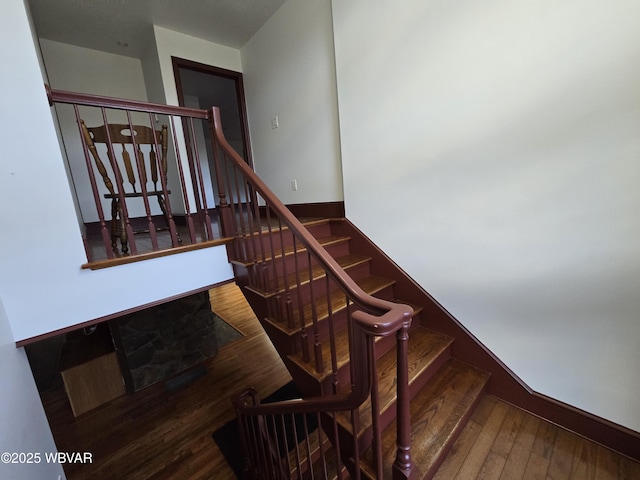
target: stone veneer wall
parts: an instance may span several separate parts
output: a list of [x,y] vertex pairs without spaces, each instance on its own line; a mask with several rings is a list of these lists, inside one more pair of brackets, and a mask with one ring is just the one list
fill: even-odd
[[112,321],[112,329],[123,365],[123,374],[129,389],[135,391],[172,376],[217,354],[218,345],[208,292],[206,291],[120,317]]

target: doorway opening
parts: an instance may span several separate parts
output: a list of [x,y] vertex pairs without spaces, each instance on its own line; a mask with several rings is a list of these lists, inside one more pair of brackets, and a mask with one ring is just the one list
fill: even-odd
[[[248,132],[248,122],[247,118],[242,73],[175,57],[171,57],[178,96],[180,106],[207,110],[213,106],[219,107],[224,136],[227,141],[248,165],[253,168],[253,164]],[[212,189],[204,193],[206,205],[218,206],[220,201],[215,169],[213,165],[214,154],[211,150],[213,144],[210,129],[203,128],[194,134],[202,136],[202,142],[198,138],[198,144],[204,145],[207,151],[202,153],[200,157],[207,160],[201,162],[202,176],[208,176],[211,180]],[[244,192],[228,192],[232,197],[240,199],[240,203],[243,204]],[[237,205],[242,209],[244,205]],[[198,181],[193,179],[194,184]]]
[[203,109],[207,109],[213,106],[219,107],[222,121],[223,131],[228,142],[251,167],[252,165],[251,151],[248,134],[248,127],[242,73],[178,58],[172,57],[174,73],[179,102],[180,106]]

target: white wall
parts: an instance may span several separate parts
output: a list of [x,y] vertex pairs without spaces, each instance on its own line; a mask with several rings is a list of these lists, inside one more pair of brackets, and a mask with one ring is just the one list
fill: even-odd
[[[24,348],[16,348],[3,305],[0,298],[0,361],[2,365],[0,372],[0,420],[2,427],[0,431],[0,452],[15,453],[31,453],[40,455],[40,462],[27,464],[14,463],[4,463],[4,456],[0,466],[0,477],[4,479],[22,480],[43,479],[65,479],[62,467],[58,464],[47,464],[45,455],[57,451],[30,368]],[[37,460],[34,454],[33,461]]]
[[[168,105],[179,105],[175,79],[173,71],[172,57],[184,59],[238,72],[242,72],[242,67],[239,50],[207,41],[160,27],[154,26],[155,47],[158,60],[165,100]],[[178,141],[177,149],[179,149],[184,171],[188,171],[186,148],[183,141]],[[191,210],[195,211],[195,198],[192,193],[191,178],[184,179],[189,195],[189,203]],[[177,139],[184,139],[181,122],[175,122],[176,135]]]
[[470,1],[455,2],[410,0],[401,4],[355,0],[332,2],[333,10],[346,208],[348,216],[535,390],[640,431],[640,347],[640,294],[640,88],[640,3],[634,0],[613,0],[608,2]]
[[0,237],[0,292],[14,339],[18,341],[193,290],[231,278],[232,274],[224,247],[211,248],[98,271],[81,270],[80,265],[86,262],[84,250],[50,108],[46,97],[35,47],[22,0],[11,0],[4,8],[0,21],[0,62],[12,67],[12,75],[4,75],[0,83],[0,143],[3,147],[0,165],[0,216],[4,233]]
[[146,101],[147,97],[141,62],[139,59],[129,57],[76,46],[41,38],[40,45],[49,79],[53,88],[75,92],[112,96],[129,99]]
[[[214,183],[212,180],[212,173],[209,164],[209,160],[214,157],[208,153],[212,150],[210,146],[211,142],[210,135],[208,140],[204,130],[206,123],[202,122],[194,122],[193,128],[196,141],[195,142],[198,148],[198,155],[205,191],[205,198],[208,208],[212,208],[216,205],[217,195],[217,188],[214,194]],[[198,97],[183,94],[184,106],[190,108],[204,108],[200,104]]]
[[239,50],[229,47],[217,44],[160,27],[154,25],[154,33],[167,105],[178,105],[178,98],[171,57],[172,56],[238,72],[242,72],[242,65]]
[[165,96],[164,86],[162,80],[162,75],[159,58],[154,36],[149,42],[140,61],[142,66],[145,84],[148,100],[150,102],[162,104],[167,104]]
[[[46,453],[53,453],[57,450],[43,410],[24,349],[16,349],[13,334],[3,303],[3,293],[0,294],[0,387],[0,452],[17,453],[25,452],[39,453],[43,459]],[[35,39],[30,32],[30,19],[22,0],[12,0],[3,4],[3,13],[0,19],[0,31],[7,35],[6,40],[16,36],[16,40],[0,42],[0,60],[15,62],[15,82],[20,83],[29,78],[29,73],[37,75],[31,81],[41,84],[42,78],[38,64],[38,58],[32,54],[29,62],[35,62],[36,67],[29,72],[25,72],[18,68],[21,64],[16,46],[22,43],[30,44],[32,52]],[[35,464],[24,464],[0,463],[0,477],[18,480],[30,480],[36,478],[65,479],[63,470],[59,465],[43,462]],[[15,108],[15,103],[11,98],[13,92],[8,92],[3,87],[0,91],[0,111],[4,114],[5,108]],[[0,188],[7,184],[7,177],[14,177],[18,172],[13,169],[6,171],[0,168]],[[10,203],[3,187],[0,191],[2,203]],[[8,129],[5,118],[1,117],[0,130]],[[0,278],[4,279],[7,273],[0,262]],[[5,224],[5,210],[0,210],[0,220]],[[4,250],[5,242],[0,239],[0,250]],[[4,134],[0,134],[0,141],[8,140]],[[3,156],[0,165],[7,163],[6,157]]]
[[[289,0],[278,10],[241,50],[253,154],[256,171],[272,190],[287,204],[336,201],[343,200],[335,78],[335,70],[330,5],[327,1],[313,0],[303,2]],[[280,128],[272,129],[271,118],[278,115]],[[299,190],[292,192],[291,183],[293,179],[297,180]]]
[[[136,100],[147,101],[143,72],[140,60],[128,57],[75,46],[40,38],[40,44],[51,88],[81,93],[87,93]],[[56,111],[82,216],[84,222],[95,222],[99,220],[91,188],[84,155],[73,107],[69,105],[56,105]],[[99,109],[89,108],[80,108],[81,116],[88,126],[97,126],[104,123]],[[146,216],[142,201],[127,203],[130,217]],[[110,111],[109,121],[126,123],[126,115]],[[101,196],[108,192],[96,170],[97,182]],[[111,202],[103,198],[102,205],[108,220]],[[156,204],[152,203],[152,214],[157,215],[162,213]],[[149,124],[148,117],[140,116],[140,121]],[[103,161],[108,164],[107,158],[103,155]],[[111,174],[112,182],[115,177]]]

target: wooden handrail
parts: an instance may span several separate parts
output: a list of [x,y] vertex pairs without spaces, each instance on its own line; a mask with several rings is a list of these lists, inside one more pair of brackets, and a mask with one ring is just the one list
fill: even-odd
[[[52,89],[46,84],[45,88],[50,105],[67,104],[72,106],[79,134],[78,138],[70,125],[64,125],[63,136],[74,147],[76,138],[80,140],[97,215],[100,235],[104,250],[95,245],[95,228],[85,238],[88,262],[86,268],[110,266],[148,258],[149,246],[141,241],[142,250],[138,250],[134,234],[147,233],[153,255],[181,252],[183,246],[209,245],[224,238],[216,238],[212,224],[218,221],[211,214],[217,206],[208,206],[205,198],[206,192],[215,190],[202,174],[194,122],[210,123],[209,113],[205,110]],[[169,158],[164,147],[157,167],[166,173],[159,176],[157,184],[153,179],[155,157],[150,153],[144,158],[134,136],[127,154],[130,163],[128,167],[123,144],[117,160],[113,145],[117,138],[111,138],[111,130],[107,129],[106,137],[99,140],[102,155],[106,152],[106,157],[101,159],[90,138],[82,128],[84,124],[79,108],[86,108],[81,114],[88,115],[96,122],[116,127],[128,124],[131,131],[138,127],[156,129],[160,116],[167,129],[161,138],[172,140]],[[136,211],[137,218],[130,219],[127,200],[136,197],[141,199],[144,212]],[[119,163],[123,162],[130,182],[133,171],[134,182],[140,187],[138,191],[127,183],[126,190]],[[181,220],[182,235],[178,230],[172,209],[172,200],[185,205],[176,209]],[[172,163],[173,193],[167,183],[167,160]],[[149,201],[152,195],[163,215],[153,215]],[[167,230],[170,237],[170,248],[164,238],[161,246],[157,232]],[[160,148],[158,133],[154,133],[155,149]],[[106,198],[111,200],[111,214],[109,218],[109,207],[103,204]],[[74,150],[66,153],[80,159],[79,152]],[[146,172],[148,167],[152,173],[148,186]],[[134,126],[131,115],[134,111],[138,115]],[[119,238],[121,246],[118,250],[116,242]],[[176,127],[176,123],[181,123],[182,129]]]
[[315,238],[255,173],[228,143],[223,135],[219,107],[212,107],[209,112],[214,126],[215,139],[229,157],[233,159],[236,167],[240,169],[253,186],[269,204],[272,209],[283,219],[285,224],[289,227],[308,249],[312,251],[320,263],[325,267],[332,278],[345,289],[356,304],[370,313],[381,316],[376,320],[371,318],[365,323],[370,334],[383,336],[399,329],[406,323],[410,324],[414,309],[407,305],[398,304],[374,297],[365,293],[325,250]]
[[[322,345],[319,339],[316,305],[312,303],[311,323],[306,323],[300,288],[292,295],[287,282],[288,268],[293,268],[297,288],[302,285],[301,276],[307,276],[312,298],[314,290],[313,270],[317,267],[323,269],[326,284],[317,287],[326,289],[329,319],[333,308],[329,288],[337,288],[344,295],[349,329],[349,360],[352,367],[349,393],[341,393],[334,378],[333,394],[261,405],[255,394],[247,390],[233,399],[240,417],[260,419],[263,434],[276,427],[268,425],[264,421],[275,422],[275,415],[312,414],[320,417],[320,413],[333,415],[332,440],[339,451],[340,436],[335,417],[336,412],[350,411],[355,440],[360,419],[356,411],[369,397],[378,394],[375,367],[375,337],[386,337],[395,333],[397,338],[397,456],[393,468],[395,478],[410,478],[413,470],[410,451],[409,405],[407,350],[408,331],[414,311],[411,307],[372,296],[362,288],[278,198],[227,141],[223,133],[219,108],[201,110],[48,89],[47,93],[50,103],[65,103],[74,105],[76,120],[80,124],[78,105],[94,107],[101,110],[106,125],[105,109],[124,110],[131,126],[130,111],[147,113],[152,124],[154,114],[169,116],[170,133],[177,142],[174,117],[183,119],[186,145],[194,137],[193,118],[208,121],[212,135],[217,194],[219,198],[218,214],[223,235],[228,238],[234,238],[232,260],[249,265],[247,286],[275,296],[269,310],[282,309],[290,328],[300,328],[300,350],[304,362],[315,362],[315,372],[325,374]],[[274,258],[279,248],[283,260],[285,248],[282,233],[284,226],[293,234],[293,251],[306,251],[306,265],[298,270],[298,256],[294,254],[295,266],[288,267],[284,261],[279,274],[275,265],[268,266],[270,256]],[[196,150],[196,159],[188,158],[194,182],[202,184],[202,172],[192,170],[200,168]],[[360,447],[356,439],[348,456],[356,463],[346,467],[358,471]],[[337,373],[333,325],[330,320],[331,366],[334,377]],[[274,236],[264,234],[264,220],[270,233],[273,219],[278,222],[280,246],[274,246]],[[176,148],[177,165],[185,202],[189,202],[186,193],[180,150]],[[93,184],[103,238],[108,239],[104,216],[101,212],[97,190]],[[377,475],[381,479],[379,429],[375,427]],[[192,233],[193,224],[187,207],[187,222]],[[247,405],[244,400],[248,395],[255,399],[254,404]],[[148,205],[146,205],[147,218],[152,227]],[[272,454],[263,449],[262,455],[269,458]],[[171,234],[175,236],[175,226],[171,224]],[[110,158],[114,156],[109,140]],[[85,152],[86,163],[89,169],[89,158]],[[209,221],[205,202],[205,219]],[[266,209],[264,215],[260,213],[261,207]],[[313,342],[313,356],[309,353]],[[258,195],[264,203],[262,207]]]
[[[371,391],[372,383],[376,387],[375,372],[374,336],[389,336],[397,331],[397,409],[397,441],[396,458],[393,468],[394,478],[411,478],[414,472],[410,449],[409,403],[407,348],[408,332],[413,314],[411,306],[390,302],[367,294],[347,273],[244,161],[227,142],[223,133],[219,109],[213,106],[209,111],[214,147],[219,146],[256,193],[265,201],[268,221],[270,210],[293,233],[294,245],[298,242],[312,254],[315,260],[335,283],[360,310],[352,312],[352,337],[350,361],[356,374],[351,383],[351,393],[339,394],[272,403],[248,405],[244,403],[248,390],[232,398],[240,419],[270,417],[274,423],[276,416],[305,413],[334,413],[340,411],[356,411],[366,400],[371,392],[372,399],[379,394]],[[376,470],[379,479],[382,474],[380,432],[374,432]],[[300,311],[302,342],[302,355],[305,362],[310,359],[302,310]],[[354,453],[355,463],[352,467],[359,479],[359,450],[355,419],[354,430]],[[316,350],[316,369],[323,370],[321,365],[322,355]],[[262,237],[258,231],[260,249],[264,263],[264,247]],[[317,330],[315,306],[312,300],[314,326]],[[298,269],[296,263],[296,284],[300,284]],[[274,284],[278,290],[278,280],[274,269]],[[333,440],[339,442],[339,436],[335,432]],[[309,278],[311,279],[311,266],[309,257]],[[313,293],[313,281],[309,288]],[[256,400],[255,391],[251,396]]]
[[134,100],[123,99],[112,97],[57,90],[45,85],[48,99],[51,106],[55,103],[78,104],[89,106],[135,111],[147,113],[184,116],[209,120],[208,113],[206,110],[159,104]]
[[[351,392],[347,394],[307,398],[303,399],[289,400],[265,404],[258,404],[246,407],[249,414],[256,415],[262,415],[334,411],[345,411],[352,410],[360,406],[367,398],[370,392],[370,379],[368,375],[362,375],[362,381],[354,384]],[[368,356],[373,344],[364,333],[364,328],[358,342],[354,342],[357,350],[354,360],[360,369],[366,368]],[[242,406],[241,393],[231,399],[236,407]]]

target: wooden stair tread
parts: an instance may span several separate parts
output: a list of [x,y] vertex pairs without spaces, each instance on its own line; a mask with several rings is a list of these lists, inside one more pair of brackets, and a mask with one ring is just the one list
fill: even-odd
[[[423,327],[419,327],[410,332],[408,347],[409,382],[410,386],[437,360],[443,355],[453,342],[453,338],[447,335],[427,329]],[[380,415],[395,405],[397,395],[396,386],[396,375],[397,371],[396,352],[395,348],[384,354],[377,362]],[[359,408],[360,435],[372,425],[371,412],[371,396]],[[351,412],[342,412],[337,415],[338,422],[347,430],[351,430]]]
[[[329,445],[330,449],[325,454],[324,466],[321,459],[316,460],[313,465],[313,476],[303,477],[304,478],[312,478],[332,480],[338,479],[338,463],[337,465],[338,458],[335,449]],[[343,476],[340,478],[350,478],[347,473],[345,467],[340,463],[341,467],[340,467]],[[297,478],[292,475],[292,478]]]
[[[411,401],[410,413],[411,436],[412,436],[411,455],[415,468],[419,470],[418,479],[433,473],[452,445],[481,397],[489,377],[487,372],[451,358],[418,394]],[[385,469],[384,478],[392,478],[392,467],[396,454],[396,419],[382,432],[382,448],[383,464]],[[373,454],[370,447],[363,457],[362,467],[366,477],[375,479],[375,474],[372,468],[373,462]]]
[[[264,261],[269,263],[275,259],[280,259],[284,256],[288,256],[307,251],[306,247],[300,244],[295,247],[292,245],[285,246],[284,249],[277,250],[275,254],[270,251],[266,251]],[[325,248],[342,242],[346,242],[350,240],[350,236],[346,236],[328,235],[330,236],[315,238]],[[248,266],[253,264],[256,262],[244,262],[240,260],[231,260],[231,263],[247,267]]]
[[393,302],[395,303],[402,304],[410,306],[413,310],[414,314],[414,321],[418,320],[416,319],[417,315],[425,309],[422,305],[418,305],[410,302],[405,301],[401,299],[394,299]]
[[[346,297],[342,291],[337,290],[332,292],[327,296],[318,297],[316,301],[316,315],[318,323],[325,320],[329,317],[329,309],[328,302],[331,306],[331,312],[334,314],[346,308],[347,304]],[[369,295],[373,295],[394,284],[395,280],[371,275],[361,279],[356,279],[355,281],[361,289]],[[264,319],[283,332],[290,336],[297,334],[301,329],[299,325],[290,328],[285,322],[281,322],[271,316]],[[313,324],[313,310],[311,305],[305,305],[303,308],[303,313],[307,329],[311,328]]]
[[[332,374],[332,365],[331,352],[327,345],[323,345],[322,356],[324,368],[324,372],[318,372],[315,367],[313,357],[310,362],[305,362],[301,353],[289,355],[289,358],[310,375],[315,378],[319,383]],[[340,369],[349,363],[349,343],[348,330],[345,328],[335,333],[335,348],[337,369]],[[327,338],[326,343],[330,341]]]
[[[322,349],[314,352],[314,345],[310,345],[311,361],[305,362],[300,351],[286,358],[293,377],[305,382],[317,380],[324,390],[334,369],[342,369],[336,377],[341,384],[338,389],[342,391],[350,388],[349,363],[349,335],[344,323],[350,312],[359,309],[341,290],[326,292],[337,285],[328,279],[324,268],[316,265],[308,266],[306,246],[275,247],[283,241],[278,228],[269,227],[274,243],[266,243],[274,253],[266,252],[265,262],[274,262],[281,276],[264,281],[274,284],[274,288],[262,286],[266,291],[244,286],[260,297],[252,296],[257,301],[266,300],[261,318],[267,331],[291,352],[300,349],[300,341],[294,337],[303,331],[299,324],[303,324],[306,335],[302,340],[305,347],[319,334]],[[410,304],[414,310],[414,322],[409,334],[408,350],[410,411],[412,434],[411,454],[419,478],[433,474],[452,445],[482,394],[489,377],[488,373],[450,358],[453,337],[423,328],[417,320],[423,306]],[[377,347],[378,354],[384,352],[376,362],[379,411],[384,478],[392,478],[392,468],[396,453],[396,419],[397,386],[396,351],[393,339],[386,337]],[[312,232],[323,246],[337,245],[332,250],[337,263],[344,269],[356,267],[350,275],[365,293],[386,298],[397,298],[392,290],[395,280],[374,275],[365,276],[368,269],[363,263],[371,261],[371,257],[350,253],[339,256],[341,252],[353,252],[350,233],[328,229],[319,224],[334,221],[325,219],[313,223],[320,226]],[[358,429],[356,436],[360,447],[363,478],[375,478],[372,448],[368,446],[372,433],[371,400],[371,395],[356,413]],[[306,478],[317,472],[319,453],[318,436],[315,432],[310,438],[310,444],[300,443],[303,464],[298,466],[295,450],[288,455],[291,475]],[[337,412],[335,416],[340,437],[348,437],[353,429],[351,412]],[[325,321],[332,316],[335,322],[335,354],[333,361],[329,344],[329,325]],[[317,372],[314,353],[322,357],[322,372]],[[314,305],[304,300],[310,295],[315,297]],[[294,272],[294,257],[300,272]],[[303,290],[296,290],[299,285],[306,286]],[[288,461],[285,453],[284,464]]]
[[[267,223],[266,218],[262,218],[261,221],[260,231],[258,231],[243,234],[243,238],[249,238],[253,236],[257,236],[260,234],[278,234],[279,231],[288,231],[291,229],[286,225],[280,225],[275,224],[275,218],[270,225]],[[307,218],[297,218],[306,229],[319,225],[330,224],[332,220],[331,218],[321,217],[311,217]]]
[[[326,338],[322,343],[323,348],[322,353],[323,364],[325,368],[323,372],[318,372],[315,368],[315,364],[311,362],[305,362],[301,353],[289,355],[289,358],[297,364],[311,376],[320,382],[332,374],[332,367],[331,350],[329,345],[330,339]],[[350,360],[349,349],[349,342],[348,329],[344,328],[335,332],[335,336],[336,366],[338,370],[348,364]],[[375,337],[376,342],[380,341],[384,337]],[[418,310],[414,309],[414,314]]]
[[320,436],[322,439],[322,451],[326,456],[328,452],[333,451],[331,458],[335,459],[335,452],[328,437],[322,430],[319,426],[315,431],[311,432],[308,436],[309,444],[304,439],[297,445],[298,453],[294,447],[289,453],[288,459],[291,478],[297,478],[298,474],[298,458],[300,458],[302,470],[301,473],[304,476],[306,468],[308,468],[307,463],[308,458],[312,459],[314,470],[318,467],[315,464],[320,456]]
[[[246,288],[266,298],[279,294],[285,293],[287,289],[290,291],[295,289],[302,285],[306,285],[310,283],[310,277],[314,282],[320,280],[326,277],[326,272],[323,266],[317,265],[313,265],[310,273],[308,268],[304,268],[299,274],[294,273],[288,274],[286,278],[280,276],[277,280],[277,285],[273,289],[266,291],[253,287]],[[336,262],[345,270],[370,261],[370,257],[354,254],[348,254],[335,258]]]

